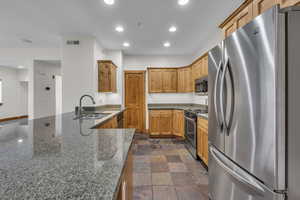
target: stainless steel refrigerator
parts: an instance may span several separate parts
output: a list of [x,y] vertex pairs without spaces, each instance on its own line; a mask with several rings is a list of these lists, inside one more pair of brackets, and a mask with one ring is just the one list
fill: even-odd
[[298,130],[300,109],[300,7],[292,7],[284,9],[275,6],[242,28],[238,30],[209,52],[209,188],[209,195],[212,200],[279,200],[283,199],[300,200],[300,134]]

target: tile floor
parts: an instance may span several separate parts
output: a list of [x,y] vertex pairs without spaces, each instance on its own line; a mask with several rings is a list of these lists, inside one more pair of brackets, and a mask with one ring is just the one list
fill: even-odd
[[136,134],[133,146],[133,156],[134,162],[133,166],[134,176],[134,200],[208,200],[208,179],[207,172],[200,163],[199,161],[194,160],[184,146],[183,142],[175,139],[153,139],[141,134]]

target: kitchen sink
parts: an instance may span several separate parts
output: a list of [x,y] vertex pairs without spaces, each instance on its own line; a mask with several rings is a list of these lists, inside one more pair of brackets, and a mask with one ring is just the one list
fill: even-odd
[[82,113],[82,115],[81,116],[77,116],[73,119],[75,120],[80,119],[86,120],[93,119],[101,119],[111,114],[112,113]]

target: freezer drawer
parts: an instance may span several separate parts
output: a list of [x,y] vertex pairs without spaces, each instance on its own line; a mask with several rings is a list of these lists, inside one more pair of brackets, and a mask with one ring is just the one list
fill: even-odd
[[254,177],[242,169],[234,163],[229,159],[222,153],[212,146],[210,146],[209,151],[210,155],[209,156],[209,194],[211,200],[285,200],[284,195],[275,193],[264,185]]

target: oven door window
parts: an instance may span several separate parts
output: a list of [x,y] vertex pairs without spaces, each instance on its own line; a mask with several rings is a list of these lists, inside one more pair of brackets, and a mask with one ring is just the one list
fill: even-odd
[[189,119],[185,119],[186,124],[185,122],[186,137],[189,142],[195,147],[196,147],[196,121],[194,120]]

